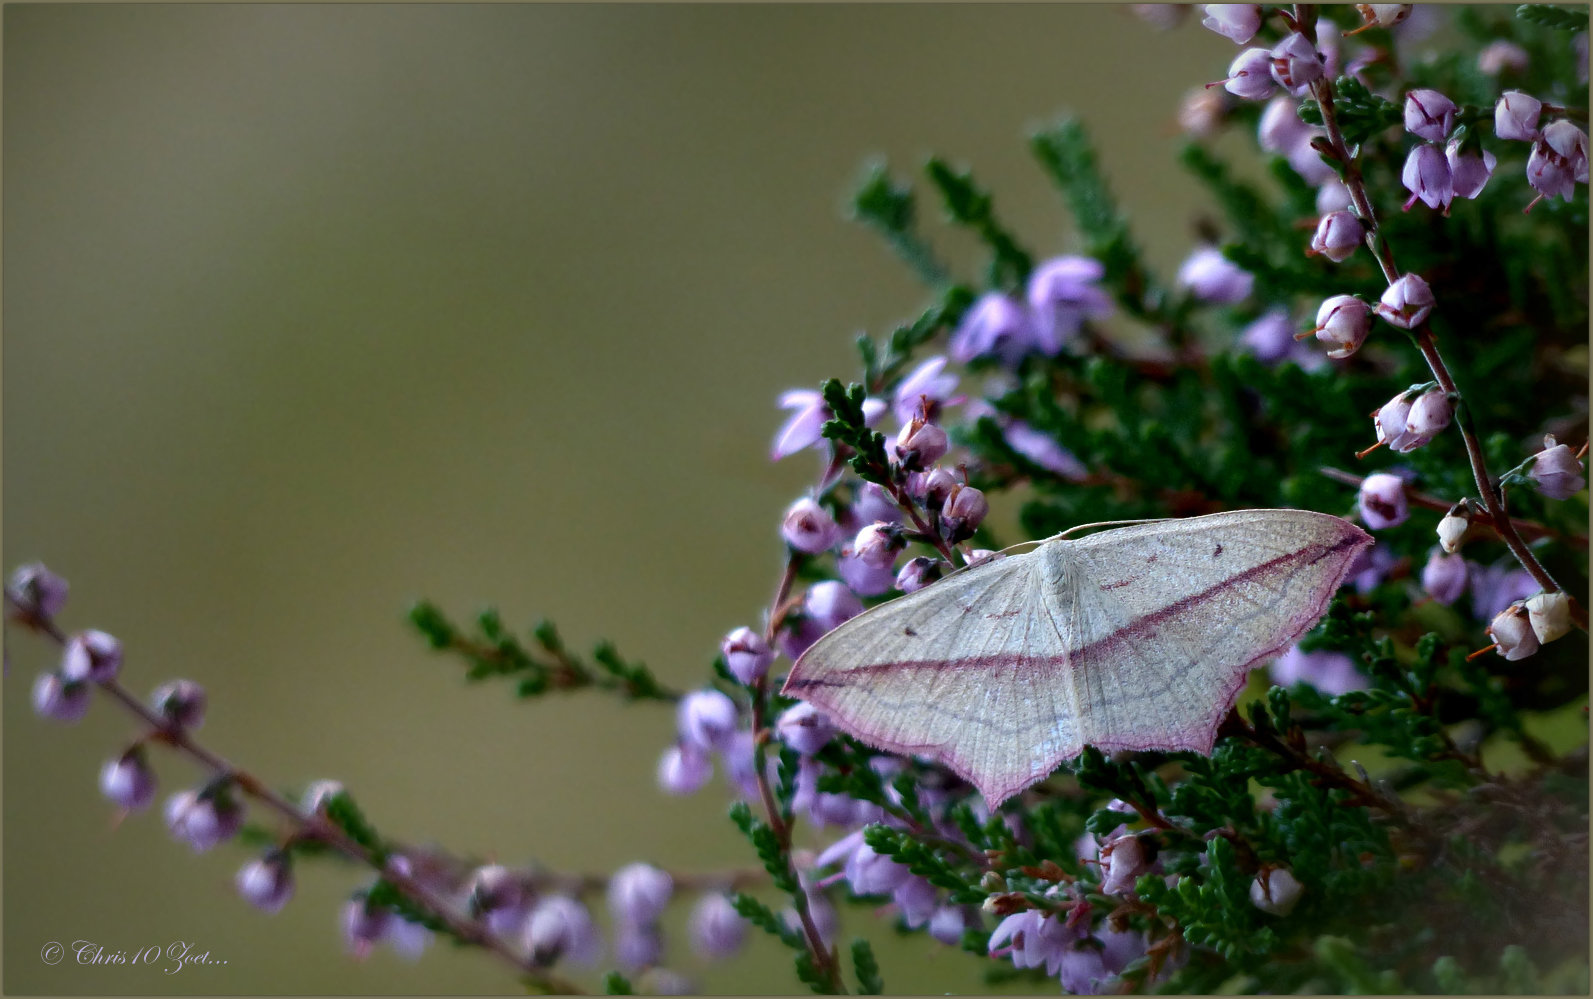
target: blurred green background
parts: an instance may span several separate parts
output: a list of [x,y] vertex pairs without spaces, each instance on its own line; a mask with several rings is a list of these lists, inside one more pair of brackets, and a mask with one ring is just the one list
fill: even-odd
[[[932,151],[973,166],[1011,227],[1043,254],[1072,249],[1063,208],[1024,147],[1027,131],[1069,108],[1085,118],[1153,262],[1171,270],[1192,243],[1187,223],[1203,200],[1173,164],[1179,96],[1223,72],[1235,48],[1194,22],[1164,34],[1108,6],[6,6],[4,14],[4,563],[41,558],[73,584],[65,627],[109,629],[126,643],[125,682],[139,694],[178,675],[200,681],[212,695],[205,741],[277,786],[341,778],[387,834],[517,863],[602,872],[638,858],[689,871],[745,865],[753,858],[725,820],[722,784],[683,800],[654,790],[654,762],[674,730],[670,711],[587,694],[517,706],[503,687],[466,688],[454,662],[430,655],[402,622],[410,600],[428,595],[458,617],[494,602],[517,627],[546,614],[579,647],[605,636],[679,688],[702,682],[724,631],[757,621],[779,568],[778,516],[816,471],[811,454],[768,463],[778,391],[856,372],[851,338],[917,313],[926,295],[869,232],[844,220],[844,199],[869,156],[911,171]],[[114,827],[95,775],[135,729],[104,702],[71,729],[32,717],[28,691],[56,654],[33,637],[8,632],[4,709],[4,990],[9,993],[515,993],[515,979],[493,958],[440,945],[413,966],[382,949],[362,965],[345,957],[336,927],[341,902],[365,875],[303,866],[297,899],[272,919],[236,900],[231,876],[249,854],[233,845],[196,858],[147,813]],[[923,938],[901,939],[857,909],[846,925],[871,929],[891,991],[978,990],[979,964]],[[166,974],[161,968],[45,966],[41,947],[80,938],[118,950],[188,939],[227,964]],[[793,991],[786,957],[760,939],[739,960],[705,970],[674,933],[675,964],[707,991]],[[185,761],[160,757],[163,797],[197,775]],[[974,247],[954,233],[941,243],[967,274]]]

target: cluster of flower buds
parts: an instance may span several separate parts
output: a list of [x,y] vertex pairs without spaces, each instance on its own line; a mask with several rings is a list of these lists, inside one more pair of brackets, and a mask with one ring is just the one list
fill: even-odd
[[1425,141],[1412,149],[1403,167],[1402,182],[1411,193],[1404,206],[1408,211],[1418,200],[1447,214],[1454,197],[1473,199],[1479,195],[1493,173],[1497,160],[1493,153],[1481,149],[1474,136],[1455,133],[1455,124],[1458,108],[1452,100],[1436,90],[1420,88],[1407,92],[1404,108],[1404,123],[1407,131]]
[[1236,304],[1250,296],[1254,283],[1254,276],[1230,261],[1216,247],[1204,246],[1196,249],[1181,265],[1175,282],[1197,300],[1213,304]]
[[1433,383],[1409,388],[1398,394],[1373,413],[1377,442],[1370,448],[1357,454],[1361,457],[1384,444],[1397,453],[1407,453],[1427,444],[1450,423],[1453,415],[1453,405],[1448,395]]
[[1513,661],[1525,658],[1537,652],[1540,646],[1565,635],[1571,629],[1569,596],[1562,591],[1539,593],[1523,601],[1515,601],[1494,617],[1486,630],[1494,643],[1489,647],[1507,660]]
[[1075,336],[1086,320],[1103,318],[1113,313],[1112,301],[1097,284],[1104,275],[1104,265],[1090,257],[1062,256],[1039,263],[1029,275],[1023,299],[995,291],[984,294],[970,308],[950,337],[949,354],[963,364],[977,357],[995,356],[1011,367],[1030,353],[1055,355]]
[[1267,98],[1279,87],[1294,96],[1303,95],[1315,81],[1323,77],[1327,68],[1325,58],[1309,38],[1298,32],[1291,32],[1271,49],[1249,48],[1240,53],[1229,66],[1228,77],[1221,82],[1227,91],[1244,100],[1259,100]]
[[1568,445],[1558,444],[1553,435],[1544,435],[1544,449],[1530,458],[1527,476],[1544,496],[1562,501],[1585,488],[1587,481],[1583,474],[1583,467],[1580,460],[1581,454],[1572,450]]
[[667,872],[645,863],[634,863],[621,868],[613,874],[608,884],[607,901],[614,933],[615,960],[622,971],[633,973],[658,965],[663,957],[663,938],[658,922],[669,902],[674,890],[673,880]]
[[[752,782],[750,734],[739,730],[739,713],[734,701],[720,690],[706,689],[690,692],[682,698],[677,708],[677,739],[663,753],[658,763],[657,780],[660,789],[671,795],[690,795],[704,786],[711,777],[713,757],[719,756],[731,781],[748,797],[757,792]],[[773,658],[759,638],[747,651],[734,654],[755,659]],[[752,634],[746,629],[739,629],[726,638],[727,647],[743,633]],[[733,654],[726,652],[727,664]]]
[[[1588,183],[1588,138],[1586,132],[1571,121],[1563,118],[1540,127],[1540,118],[1546,107],[1540,100],[1520,91],[1507,91],[1497,101],[1494,112],[1494,133],[1497,138],[1510,141],[1523,141],[1532,143],[1526,166],[1527,181],[1539,193],[1528,206],[1528,211],[1539,200],[1558,196],[1567,202],[1572,198],[1576,183]],[[1548,108],[1554,112],[1564,109]]]

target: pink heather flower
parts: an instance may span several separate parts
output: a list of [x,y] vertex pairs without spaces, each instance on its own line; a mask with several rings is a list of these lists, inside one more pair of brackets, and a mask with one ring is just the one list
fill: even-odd
[[1567,162],[1576,182],[1588,183],[1588,138],[1586,133],[1571,121],[1561,119],[1550,124],[1542,130],[1542,141],[1555,153]]
[[622,922],[617,928],[614,935],[615,962],[622,971],[633,974],[658,964],[663,958],[663,943],[660,929],[654,923],[636,923]]
[[1037,339],[1032,318],[1022,304],[999,292],[988,292],[971,306],[950,338],[948,350],[952,358],[960,363],[966,363],[977,357],[993,354],[1011,366],[1037,347]]
[[854,895],[875,895],[890,894],[910,878],[909,868],[887,856],[877,852],[865,842],[860,842],[851,853],[844,866],[844,877]]
[[1368,685],[1348,655],[1329,651],[1304,652],[1296,644],[1271,663],[1269,671],[1273,684],[1286,687],[1303,682],[1330,696],[1336,696],[1354,690],[1363,689]]
[[765,675],[774,658],[774,652],[762,636],[746,627],[739,627],[728,634],[723,640],[720,647],[730,673],[742,684],[750,686]]
[[1473,200],[1478,196],[1490,178],[1496,166],[1497,158],[1493,153],[1483,150],[1480,154],[1475,151],[1463,151],[1459,140],[1453,140],[1446,146],[1445,155],[1449,168],[1454,196]]
[[1555,153],[1549,145],[1540,139],[1533,144],[1527,163],[1527,176],[1529,183],[1538,193],[1532,204],[1544,198],[1552,199],[1557,196],[1568,202],[1574,196],[1575,176],[1569,161]]
[[1538,591],[1539,586],[1529,573],[1511,559],[1492,566],[1471,565],[1472,604],[1473,615],[1479,619],[1493,618],[1513,603],[1521,602]]
[[1104,318],[1112,314],[1113,308],[1110,297],[1096,285],[1105,274],[1104,266],[1093,258],[1081,256],[1062,256],[1042,262],[1032,271],[1027,284],[1026,294],[1037,345],[1043,353],[1055,355],[1065,342],[1077,333],[1084,320]]
[[970,537],[988,514],[988,503],[981,491],[973,487],[960,485],[952,490],[941,511],[942,528],[950,540],[957,541]]
[[1519,91],[1507,91],[1499,99],[1495,106],[1494,127],[1496,137],[1502,140],[1534,141],[1540,136],[1537,125],[1543,103],[1532,96]]
[[14,573],[6,589],[17,606],[16,614],[38,620],[48,620],[54,618],[63,608],[69,592],[69,586],[66,580],[54,574],[41,563],[31,563],[19,567]]
[[1321,254],[1336,262],[1341,262],[1349,257],[1362,242],[1364,235],[1364,229],[1359,219],[1349,211],[1337,211],[1322,217],[1310,245],[1310,252]]
[[60,671],[63,678],[69,681],[78,682],[88,681],[103,682],[113,679],[118,673],[122,663],[122,647],[114,636],[101,631],[89,630],[71,637],[64,650]]
[[1258,909],[1268,914],[1281,917],[1286,916],[1295,908],[1304,892],[1304,888],[1287,868],[1263,868],[1262,872],[1252,881],[1249,894],[1252,904]]
[[206,706],[206,693],[200,685],[190,680],[180,679],[157,687],[151,694],[150,703],[152,709],[174,728],[193,730],[198,729],[203,723]]
[[1580,491],[1586,486],[1586,478],[1582,475],[1583,466],[1569,446],[1556,443],[1554,436],[1546,436],[1543,450],[1533,456],[1533,462],[1527,474],[1541,492],[1550,499],[1563,500]]
[[172,796],[165,806],[166,823],[174,837],[187,843],[197,852],[205,852],[236,834],[243,821],[243,808],[225,791],[207,795],[195,790],[186,790]]
[[1406,452],[1413,449],[1415,445],[1407,446],[1409,440],[1408,421],[1412,401],[1410,392],[1405,390],[1379,408],[1373,416],[1378,443],[1386,443],[1393,451]]
[[844,795],[818,791],[819,768],[810,758],[799,758],[795,793],[792,800],[793,809],[804,814],[816,825],[821,827],[832,826],[849,827],[871,820],[871,815],[865,814],[874,807]]
[[634,863],[618,869],[610,879],[607,896],[610,912],[617,923],[639,926],[656,921],[667,906],[673,891],[673,881],[669,873],[645,863]]
[[1442,142],[1453,128],[1457,109],[1453,101],[1438,91],[1426,88],[1418,88],[1407,92],[1404,108],[1404,126],[1407,131],[1430,142]]
[[1393,474],[1375,473],[1362,480],[1358,501],[1360,517],[1369,528],[1376,530],[1397,526],[1407,518],[1408,512],[1403,480]]
[[1228,260],[1217,248],[1207,246],[1196,249],[1182,264],[1177,276],[1177,284],[1187,289],[1199,300],[1216,304],[1233,304],[1244,300],[1251,292],[1254,280],[1253,276]]
[[1308,185],[1319,186],[1336,177],[1334,169],[1317,151],[1308,140],[1299,144],[1286,156],[1291,166]]
[[1327,214],[1335,211],[1350,210],[1353,204],[1353,200],[1347,187],[1335,177],[1324,182],[1320,185],[1316,201],[1317,210],[1319,214]]
[[1289,35],[1271,50],[1271,74],[1280,86],[1297,96],[1304,94],[1311,83],[1322,77],[1324,70],[1323,60],[1311,41],[1298,32]]
[[1405,438],[1395,450],[1404,453],[1426,444],[1449,425],[1452,415],[1452,407],[1446,394],[1441,390],[1435,388],[1419,395],[1411,404],[1405,425]]
[[1486,632],[1494,639],[1497,653],[1508,661],[1516,661],[1535,654],[1540,644],[1536,634],[1531,627],[1529,613],[1521,603],[1514,603],[1494,617]]
[[1284,361],[1294,351],[1296,344],[1293,336],[1294,330],[1288,311],[1280,308],[1270,310],[1248,325],[1240,334],[1240,343],[1258,359],[1269,364]]
[[1464,592],[1469,574],[1465,559],[1459,555],[1447,555],[1435,547],[1421,573],[1421,584],[1424,591],[1438,603],[1446,605],[1452,604]]
[[804,609],[806,614],[821,625],[826,632],[863,612],[862,604],[842,583],[834,581],[824,581],[811,586],[804,599]]
[[381,907],[371,905],[366,897],[362,895],[350,900],[343,909],[341,922],[346,948],[357,958],[362,959],[368,955],[375,944],[387,937],[394,923],[400,922],[391,912]]
[[826,716],[810,704],[801,702],[783,712],[776,723],[775,732],[779,739],[802,755],[809,756],[817,754],[834,737],[835,729]]
[[692,910],[689,923],[689,931],[694,951],[708,960],[725,960],[735,955],[741,948],[745,940],[747,924],[726,895],[715,892],[703,894]]
[[1150,869],[1150,863],[1145,854],[1144,845],[1136,835],[1128,834],[1111,840],[1101,849],[1101,857],[1104,863],[1104,877],[1101,887],[1103,894],[1120,895],[1132,890],[1138,877]]
[[584,966],[596,965],[601,955],[602,947],[601,937],[586,908],[576,900],[559,895],[541,897],[527,922],[523,942],[525,949],[539,965],[548,966],[562,959]]
[[840,529],[830,514],[811,497],[801,497],[788,508],[781,529],[782,536],[793,549],[809,554],[818,554],[834,546],[840,540]]
[[1274,86],[1272,75],[1272,55],[1267,49],[1251,48],[1243,51],[1233,60],[1228,69],[1228,77],[1223,81],[1224,89],[1243,100],[1258,100],[1266,98],[1272,93]]
[[238,893],[246,902],[265,913],[273,914],[281,910],[294,894],[294,883],[290,861],[286,853],[275,851],[246,864],[237,872],[235,883]]
[[892,568],[898,554],[905,548],[906,542],[900,529],[896,525],[886,522],[875,522],[859,531],[851,546],[853,555],[863,563],[878,568]]
[[902,921],[907,927],[915,929],[925,925],[939,908],[940,900],[939,894],[932,884],[923,877],[912,875],[892,892],[892,898]]
[[935,464],[948,451],[949,441],[944,430],[935,424],[926,422],[915,416],[911,421],[903,425],[894,444],[896,462],[906,471],[920,471]]
[[1432,292],[1426,281],[1417,274],[1409,273],[1398,279],[1385,290],[1375,311],[1384,320],[1397,327],[1408,329],[1417,327],[1428,317],[1435,302]]
[[940,578],[943,564],[940,560],[922,556],[918,556],[908,561],[895,577],[895,587],[903,593],[915,592]]
[[1501,39],[1490,43],[1482,49],[1477,58],[1477,66],[1480,71],[1491,76],[1497,76],[1507,69],[1514,72],[1523,72],[1529,64],[1529,55],[1525,49],[1515,43]]
[[1317,313],[1314,333],[1319,341],[1329,345],[1326,356],[1337,359],[1350,356],[1362,345],[1370,330],[1370,307],[1363,301],[1350,295],[1338,295],[1325,300]]
[[74,722],[80,719],[86,711],[89,703],[89,689],[86,683],[67,681],[54,672],[41,673],[35,683],[32,693],[34,711],[42,717],[64,722]]
[[676,796],[690,795],[701,789],[711,777],[712,765],[709,757],[705,751],[691,744],[681,743],[666,748],[659,761],[657,772],[657,784],[664,793]]
[[938,418],[940,409],[945,405],[955,404],[961,400],[952,398],[958,383],[957,375],[944,373],[947,358],[937,355],[927,359],[901,380],[896,389],[891,406],[899,423],[907,424],[920,414],[925,399],[929,404],[929,416],[931,420]]
[[837,571],[843,581],[852,592],[862,597],[877,596],[889,591],[894,583],[895,573],[891,565],[873,565],[843,550],[843,555],[837,559]]
[[[777,461],[789,455],[823,442],[822,427],[833,416],[819,391],[800,389],[786,391],[779,398],[779,408],[792,410],[792,414],[777,433],[770,454],[770,461]],[[866,398],[862,406],[865,425],[872,427],[888,408],[884,401],[876,398]]]
[[1003,439],[1009,447],[1036,465],[1070,481],[1077,481],[1086,477],[1088,472],[1081,462],[1049,435],[1037,430],[1024,421],[1013,418],[1002,429]]
[[720,749],[737,729],[738,714],[734,702],[723,692],[711,689],[689,692],[681,700],[677,708],[677,723],[679,734],[683,742],[703,751]]
[[850,512],[856,524],[865,524],[881,521],[899,523],[903,516],[900,507],[877,483],[865,483],[855,493]]
[[1436,146],[1424,143],[1414,148],[1408,156],[1402,171],[1402,183],[1411,194],[1402,207],[1408,211],[1419,199],[1431,208],[1447,211],[1454,194],[1453,182],[1446,156]]
[[1259,30],[1261,23],[1261,10],[1258,4],[1205,4],[1204,8],[1205,14],[1202,25],[1240,45],[1248,43]]
[[1258,124],[1257,139],[1262,150],[1287,156],[1300,145],[1308,143],[1319,130],[1303,121],[1298,114],[1298,102],[1286,96],[1280,95],[1272,98],[1263,111]]
[[960,484],[955,474],[944,468],[936,467],[918,478],[913,494],[922,500],[928,506],[941,506],[954,488]]
[[964,933],[972,925],[965,907],[956,905],[943,905],[937,909],[928,922],[928,932],[931,937],[939,942],[948,946],[956,946],[960,944]]
[[1063,920],[1032,909],[1005,917],[988,939],[988,952],[992,957],[1009,956],[1016,968],[1045,967],[1047,975],[1054,976],[1060,972],[1063,959],[1069,947],[1077,938],[1077,934],[1066,927]]
[[140,811],[148,807],[156,794],[156,779],[148,765],[142,750],[136,748],[104,764],[100,776],[100,787],[103,794],[117,806],[129,812]]

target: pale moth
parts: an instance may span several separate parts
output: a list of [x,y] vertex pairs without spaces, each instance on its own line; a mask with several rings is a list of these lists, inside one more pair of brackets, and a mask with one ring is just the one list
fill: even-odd
[[940,762],[976,786],[992,808],[1046,776],[1089,744],[1104,751],[1164,749],[1211,753],[1218,723],[1236,701],[1251,668],[1281,653],[1317,622],[1357,556],[1373,542],[1363,530],[1338,517],[1301,510],[1244,510],[1114,529],[1072,540],[1058,535],[1030,551],[970,568],[846,621],[809,648],[794,665],[782,691],[824,711],[843,730],[871,746]]

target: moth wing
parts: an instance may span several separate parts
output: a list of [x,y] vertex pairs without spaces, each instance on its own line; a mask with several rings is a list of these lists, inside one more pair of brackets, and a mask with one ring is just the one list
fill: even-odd
[[1190,749],[1210,753],[1219,721],[1232,706],[1253,667],[1285,650],[1318,621],[1357,555],[1373,542],[1364,531],[1338,517],[1298,510],[1246,510],[1108,531],[1066,544],[1072,571],[1072,601],[1070,630],[1078,637],[1071,654],[1082,741],[1104,749]]
[[795,664],[782,692],[809,701],[860,741],[892,752],[918,754],[945,765],[977,787],[992,806],[1048,774],[1062,760],[1081,751],[1076,708],[1070,693],[1067,641],[1046,604],[1042,555],[1050,546],[963,572],[877,607],[839,626],[810,647]]

